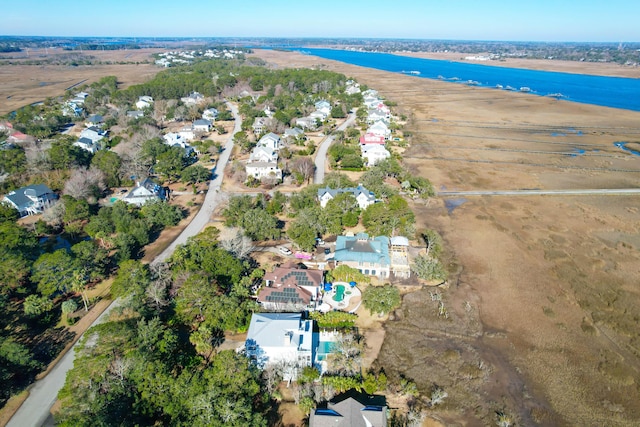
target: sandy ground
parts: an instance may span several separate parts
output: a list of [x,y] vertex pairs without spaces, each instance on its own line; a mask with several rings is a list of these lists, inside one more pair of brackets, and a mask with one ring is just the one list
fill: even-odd
[[[428,289],[406,295],[401,309],[384,325],[386,332],[377,362],[392,376],[403,374],[414,379],[425,396],[437,385],[447,389],[450,396],[444,405],[431,412],[450,425],[494,425],[497,411],[507,412],[516,423],[524,425],[634,425],[640,417],[639,393],[640,351],[637,328],[640,311],[640,298],[636,284],[640,275],[639,198],[626,196],[520,197],[484,197],[454,200],[437,198],[414,207],[420,225],[437,229],[446,240],[450,289],[440,291],[450,317],[440,317]],[[403,76],[290,53],[259,51],[257,55],[281,66],[305,66],[335,70],[358,79],[398,104],[397,113],[408,114],[412,145],[404,156],[404,164],[416,173],[431,179],[437,189],[462,190],[615,188],[636,187],[640,172],[640,159],[613,147],[615,141],[639,141],[640,113],[553,100],[520,93],[506,93]]]

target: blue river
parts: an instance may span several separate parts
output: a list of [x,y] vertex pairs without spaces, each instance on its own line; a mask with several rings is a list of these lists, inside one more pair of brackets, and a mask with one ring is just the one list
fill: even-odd
[[526,91],[539,96],[555,96],[561,99],[576,102],[630,110],[640,111],[640,79],[598,76],[501,67],[440,60],[413,58],[390,54],[327,49],[299,48],[294,50],[324,58],[344,62],[349,64],[393,72],[419,72],[418,77],[448,81],[507,90]]

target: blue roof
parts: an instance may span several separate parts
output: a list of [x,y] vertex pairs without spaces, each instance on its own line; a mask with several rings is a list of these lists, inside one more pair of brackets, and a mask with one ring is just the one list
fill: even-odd
[[372,239],[365,233],[359,233],[355,236],[338,236],[336,241],[335,260],[339,262],[351,261],[356,262],[365,262],[376,263],[382,265],[390,265],[389,246],[389,239],[385,236],[379,236]]

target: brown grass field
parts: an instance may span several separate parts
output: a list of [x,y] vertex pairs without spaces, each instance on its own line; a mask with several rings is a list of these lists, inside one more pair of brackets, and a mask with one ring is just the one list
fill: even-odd
[[[635,425],[640,417],[638,321],[640,317],[640,297],[636,286],[640,277],[640,199],[636,196],[482,196],[456,200],[437,198],[414,206],[420,226],[438,229],[446,241],[450,277],[448,290],[441,290],[450,318],[437,317],[437,304],[431,300],[429,289],[408,294],[392,320],[385,323],[386,334],[377,362],[392,377],[402,374],[414,379],[425,396],[438,384],[450,394],[444,405],[428,411],[446,425],[494,425],[497,410],[509,414],[518,425]],[[613,147],[615,141],[640,141],[640,113],[574,103],[518,93],[506,93],[373,70],[302,55],[262,50],[255,54],[278,66],[315,67],[338,71],[376,89],[388,99],[398,103],[397,113],[409,116],[408,130],[413,133],[410,148],[403,154],[403,162],[411,170],[430,179],[438,190],[574,189],[638,187],[640,159]],[[584,155],[571,156],[577,149],[586,150]]]
[[[404,375],[415,380],[425,397],[437,384],[450,394],[443,405],[428,410],[430,416],[447,425],[474,426],[495,425],[497,411],[506,412],[517,425],[636,425],[640,415],[640,344],[638,330],[640,315],[640,296],[637,286],[640,276],[640,198],[634,196],[482,196],[455,200],[437,198],[414,206],[420,227],[436,228],[446,240],[447,264],[451,273],[448,289],[440,290],[450,318],[440,317],[427,289],[406,294],[401,308],[384,323],[384,341],[374,365],[383,366],[391,379]],[[531,95],[464,86],[363,68],[293,53],[258,50],[255,54],[280,67],[320,67],[344,73],[377,90],[388,99],[397,103],[396,113],[408,116],[411,146],[403,155],[404,165],[414,172],[430,179],[438,190],[575,189],[637,187],[640,176],[640,159],[613,147],[615,141],[640,141],[640,113],[573,103]],[[161,69],[150,65],[112,65],[69,67],[8,65],[0,67],[0,113],[65,92],[65,88],[86,79],[87,83],[112,74],[125,86],[144,81]]]

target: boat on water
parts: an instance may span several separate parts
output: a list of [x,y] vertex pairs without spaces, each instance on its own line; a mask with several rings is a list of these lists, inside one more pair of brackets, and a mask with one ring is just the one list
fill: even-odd
[[480,85],[480,82],[472,80],[468,80],[464,83],[470,86],[476,86]]
[[[421,74],[420,71],[413,70],[409,71],[402,70],[401,73],[406,74],[415,75],[419,75]],[[441,77],[440,75],[439,78]]]
[[531,89],[528,87],[520,87],[520,92],[524,92],[526,93],[531,92]]
[[552,93],[545,96],[550,97],[552,97],[558,99],[567,97],[561,93]]
[[499,84],[496,84],[496,89],[503,89],[503,85]]
[[505,88],[505,89],[510,91],[514,91],[516,90],[515,88],[508,85]]

